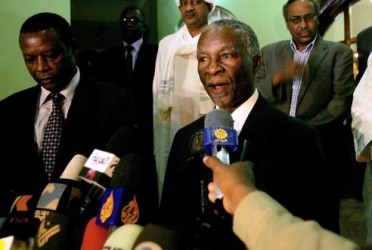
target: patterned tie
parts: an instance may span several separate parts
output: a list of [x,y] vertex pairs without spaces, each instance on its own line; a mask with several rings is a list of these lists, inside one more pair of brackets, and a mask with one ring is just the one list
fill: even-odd
[[133,68],[133,60],[132,53],[131,53],[133,49],[134,49],[132,45],[127,45],[125,46],[126,58],[126,68],[127,78],[130,78],[131,74],[132,76]]
[[51,93],[50,96],[53,102],[53,107],[47,123],[45,128],[44,137],[42,143],[42,158],[49,181],[51,180],[51,175],[52,175],[56,159],[56,155],[58,151],[64,121],[64,117],[60,102],[63,97],[60,93]]

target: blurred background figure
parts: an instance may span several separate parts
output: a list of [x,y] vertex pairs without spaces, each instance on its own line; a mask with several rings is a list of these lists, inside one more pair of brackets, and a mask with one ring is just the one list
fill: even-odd
[[200,81],[197,71],[196,49],[200,34],[204,28],[208,23],[208,17],[215,7],[215,0],[176,0],[184,25],[180,29],[180,30],[161,39],[159,43],[159,50],[156,62],[156,68],[153,83],[154,114],[154,126],[155,156],[158,173],[159,191],[161,193],[164,179],[166,165],[172,141],[177,130],[204,115],[214,107],[213,101],[209,98]]
[[[147,37],[149,33],[143,11],[139,8],[135,6],[128,6],[121,11],[118,22],[122,39],[121,43],[103,50],[98,56],[94,71],[98,79],[119,87],[131,90],[134,96],[135,104],[135,116],[138,127],[145,133],[145,137],[148,143],[146,143],[151,153],[153,150],[153,122],[152,111],[153,107],[152,94],[152,83],[158,46],[147,42]],[[130,52],[128,52],[128,46],[131,46]]]

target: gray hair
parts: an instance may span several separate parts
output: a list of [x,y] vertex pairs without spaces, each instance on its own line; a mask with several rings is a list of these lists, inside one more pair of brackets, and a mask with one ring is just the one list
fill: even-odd
[[229,19],[221,19],[223,20],[218,20],[211,23],[204,29],[204,31],[212,29],[216,27],[220,27],[227,28],[234,30],[241,33],[241,41],[242,43],[246,48],[249,54],[252,58],[260,53],[260,49],[257,37],[255,33],[251,27],[241,21]]
[[[288,0],[284,5],[282,10],[283,16],[286,21],[288,20],[288,6],[294,2],[299,0]],[[314,11],[316,16],[319,17],[320,10],[320,6],[317,0],[307,0],[311,3],[312,3]]]

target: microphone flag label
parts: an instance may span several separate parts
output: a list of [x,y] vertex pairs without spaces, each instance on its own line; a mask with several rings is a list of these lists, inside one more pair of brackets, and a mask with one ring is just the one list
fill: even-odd
[[205,128],[204,129],[204,133],[203,137],[204,141],[204,149],[206,153],[206,154],[211,155],[213,154],[213,148],[216,146],[222,146],[227,148],[234,152],[237,151],[238,147],[238,139],[236,131],[232,128],[224,127],[207,127]]
[[91,180],[93,180],[94,176],[90,176],[96,172],[103,173],[109,177],[113,177],[112,176],[114,168],[120,159],[111,153],[96,149],[94,149],[94,150],[85,163],[81,174],[79,175],[85,177]]
[[115,226],[121,224],[120,219],[121,210],[124,200],[126,193],[125,189],[123,188],[117,188],[113,189],[106,189],[103,195],[101,205],[99,211],[99,213],[97,217],[96,224],[100,225],[109,226]]

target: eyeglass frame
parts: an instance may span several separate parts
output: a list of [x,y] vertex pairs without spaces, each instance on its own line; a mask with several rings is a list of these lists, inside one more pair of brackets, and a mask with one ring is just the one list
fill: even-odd
[[309,23],[313,22],[317,19],[317,15],[315,14],[306,14],[308,15],[300,16],[293,16],[287,19],[287,22],[289,22],[295,25],[296,25],[300,24],[304,19],[305,23]]

